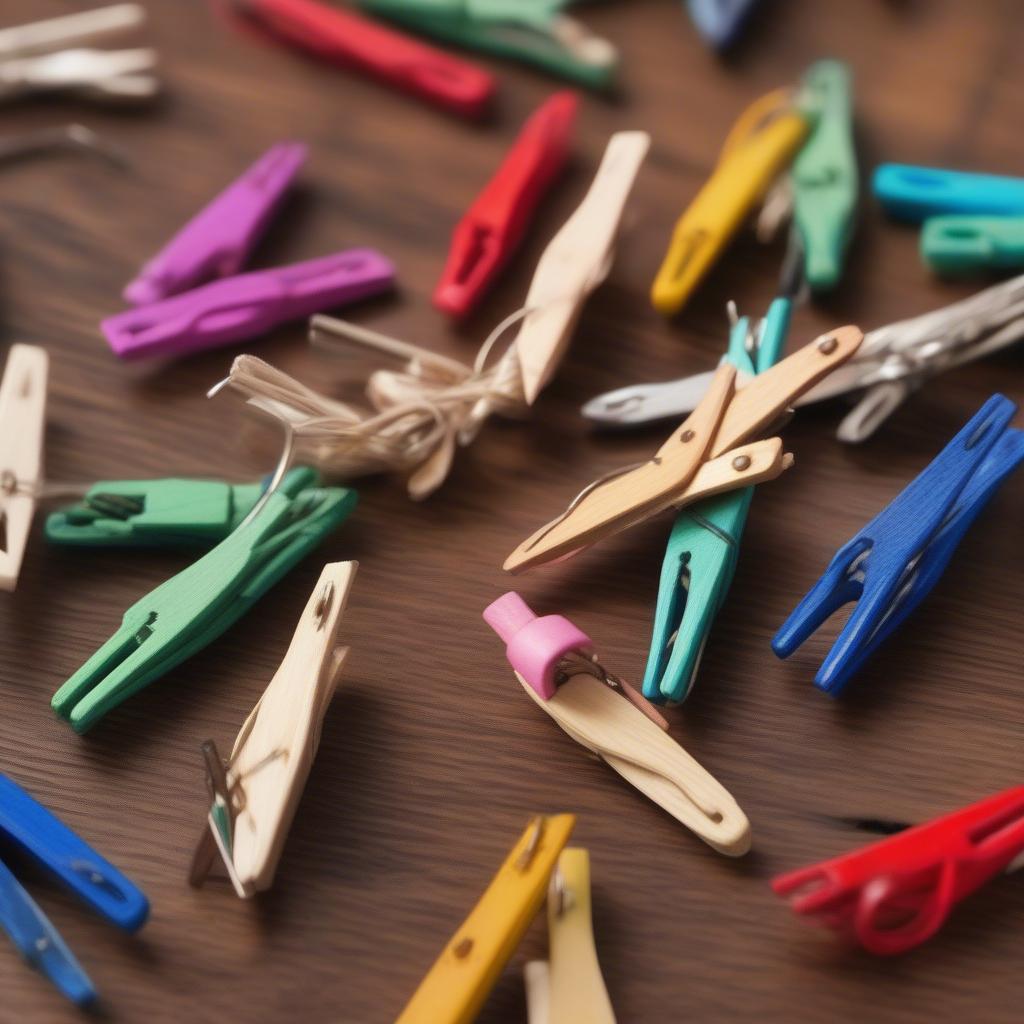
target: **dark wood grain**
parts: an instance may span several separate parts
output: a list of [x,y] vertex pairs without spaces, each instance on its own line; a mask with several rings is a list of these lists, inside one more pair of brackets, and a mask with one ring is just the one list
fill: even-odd
[[[139,938],[120,938],[40,878],[34,889],[103,992],[102,1020],[384,1023],[393,1019],[534,811],[577,812],[576,842],[591,849],[599,955],[620,1022],[1020,1020],[1024,886],[1002,879],[969,902],[930,945],[899,961],[874,960],[797,921],[767,887],[772,874],[841,852],[861,842],[836,816],[925,819],[1021,781],[1022,478],[1010,481],[966,540],[936,592],[836,704],[809,683],[837,627],[827,628],[786,664],[770,655],[768,639],[838,546],[904,486],[994,389],[1024,398],[1019,350],[931,382],[865,447],[843,448],[832,439],[838,406],[804,410],[786,433],[797,468],[758,493],[732,594],[717,621],[693,698],[672,716],[673,734],[735,794],[754,825],[754,852],[737,864],[712,852],[559,732],[521,693],[479,611],[513,582],[498,569],[505,555],[590,478],[652,452],[663,431],[613,438],[593,435],[575,413],[581,400],[614,385],[711,368],[726,342],[725,299],[757,315],[772,298],[781,251],[739,239],[679,320],[666,324],[646,301],[673,222],[712,166],[727,128],[750,98],[795,79],[813,58],[834,54],[853,65],[864,171],[883,158],[1021,173],[1024,27],[1017,3],[767,1],[734,59],[722,64],[702,48],[675,0],[623,0],[581,9],[588,21],[623,47],[623,98],[585,102],[574,165],[501,285],[467,326],[454,331],[428,305],[452,226],[553,82],[503,63],[500,107],[491,125],[470,128],[371,84],[229,31],[200,0],[147,0],[168,96],[151,114],[105,113],[74,102],[30,102],[3,109],[4,132],[81,118],[131,152],[124,173],[72,156],[0,168],[0,311],[4,340],[44,345],[52,355],[47,461],[50,478],[73,481],[191,473],[252,480],[268,468],[276,442],[229,397],[203,398],[238,349],[168,364],[120,365],[96,330],[133,272],[195,209],[273,141],[294,136],[313,147],[303,186],[257,253],[260,266],[317,256],[349,245],[375,245],[398,262],[402,292],[351,314],[377,328],[467,359],[492,324],[519,304],[541,248],[578,201],[612,130],[638,127],[654,133],[610,279],[588,305],[567,363],[526,424],[491,423],[434,499],[414,506],[395,480],[366,481],[357,515],[220,640],[79,738],[49,712],[50,694],[118,625],[123,608],[188,562],[188,554],[64,551],[46,546],[38,520],[16,595],[0,595],[0,766],[136,878],[152,898],[153,918]],[[353,649],[272,893],[245,904],[219,884],[194,892],[184,879],[205,808],[199,742],[210,736],[226,747],[275,669],[325,559],[362,562],[342,633]],[[536,608],[572,615],[617,672],[640,676],[667,521],[634,530],[571,562],[515,581]],[[793,344],[844,321],[871,328],[966,295],[971,288],[933,282],[918,263],[915,232],[885,223],[868,200],[842,289],[794,317]],[[52,1022],[76,1017],[0,942],[0,1020]],[[369,365],[308,350],[299,324],[252,345],[252,352],[327,389]],[[521,962],[546,948],[537,923],[480,1016],[488,1024],[525,1020]],[[0,21],[12,24],[90,4],[4,0]]]

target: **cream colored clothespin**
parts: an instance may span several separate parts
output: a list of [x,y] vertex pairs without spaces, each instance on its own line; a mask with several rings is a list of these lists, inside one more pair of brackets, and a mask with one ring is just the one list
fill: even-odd
[[208,817],[209,833],[198,848],[191,878],[192,884],[202,884],[216,855],[208,839],[213,836],[238,895],[244,899],[271,886],[280,857],[319,744],[323,717],[333,697],[348,648],[337,647],[337,634],[358,564],[352,561],[326,564],[302,615],[287,652],[271,682],[239,732],[227,766],[222,766],[211,743],[204,746],[214,802]]
[[567,848],[561,854],[548,886],[547,916],[549,936],[549,961],[529,961],[524,971],[527,996],[528,1024],[615,1024],[615,1016],[601,972],[594,941],[591,912],[590,861],[587,849]]
[[773,479],[792,465],[792,456],[784,454],[780,438],[751,442],[752,438],[777,423],[797,397],[855,354],[864,337],[858,328],[847,325],[822,336],[736,390],[734,366],[720,365],[703,400],[649,461],[598,479],[578,495],[564,512],[517,547],[503,564],[506,571],[517,572],[566,556],[670,508],[678,508],[719,493]]
[[0,387],[0,589],[13,591],[16,587],[31,528],[39,489],[42,485],[48,362],[48,355],[44,349],[24,344],[16,344],[11,347]]
[[[311,321],[311,340],[343,339],[407,361],[402,371],[379,370],[372,374],[365,390],[374,411],[364,412],[326,398],[249,355],[237,358],[227,381],[256,407],[291,423],[299,450],[319,467],[346,480],[365,472],[389,469],[408,474],[409,495],[419,500],[433,492],[446,478],[457,446],[470,444],[489,414],[524,415],[553,375],[563,357],[588,296],[606,277],[626,202],[649,144],[649,137],[640,131],[614,134],[587,196],[548,246],[540,260],[523,308],[506,318],[484,342],[472,367],[347,322],[320,315]],[[519,323],[519,332],[501,358],[490,365],[487,361],[500,337]]]

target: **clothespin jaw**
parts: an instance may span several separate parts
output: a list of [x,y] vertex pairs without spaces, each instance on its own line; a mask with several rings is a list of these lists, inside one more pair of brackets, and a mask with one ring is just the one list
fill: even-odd
[[851,74],[847,65],[835,60],[824,60],[813,65],[803,79],[804,102],[814,113],[814,126],[807,140],[796,156],[793,165],[794,224],[799,235],[804,256],[804,278],[813,291],[827,290],[838,284],[857,206],[858,172],[853,137],[852,95]]
[[615,1024],[615,1017],[600,968],[595,947],[591,915],[590,861],[588,850],[568,847],[562,851],[548,884],[547,913],[549,940],[549,960],[527,962],[524,973],[527,994],[528,1024],[570,1024],[575,1021],[587,1024]]
[[1002,482],[1024,459],[1024,432],[1007,429],[1017,407],[1005,396],[993,395],[923,472],[888,506],[838,550],[823,575],[792,612],[773,639],[772,648],[781,659],[789,656],[837,610],[851,601],[857,604],[814,678],[816,687],[836,697],[873,653],[904,622],[937,582],[963,535]]
[[306,489],[292,499],[279,491],[268,495],[262,507],[227,538],[180,573],[168,580],[126,610],[120,629],[69,678],[53,697],[52,708],[78,732],[85,732],[111,710],[218,637],[350,514],[356,502],[356,492],[338,488]]
[[777,895],[789,897],[795,913],[815,918],[853,937],[868,951],[882,956],[905,953],[935,935],[954,906],[998,874],[1014,867],[1024,848],[1024,787],[1017,786],[953,813],[882,840],[854,852],[773,879],[772,886]]
[[372,249],[352,249],[329,256],[268,270],[257,271],[221,279],[170,298],[108,317],[100,326],[114,353],[125,360],[151,356],[180,356],[262,335],[283,323],[387,292],[394,286],[394,264]]
[[0,386],[0,545],[0,590],[13,591],[16,587],[34,516],[37,490],[42,483],[48,365],[48,356],[44,348],[16,343],[11,347]]
[[922,258],[926,265],[935,272],[947,276],[964,276],[1005,269],[1019,269],[1024,267],[1024,216],[1006,217],[956,215],[929,217],[922,227],[920,248]]
[[591,33],[583,24],[563,13],[571,0],[359,0],[360,6],[368,12],[393,20],[406,27],[461,46],[532,64],[549,73],[594,89],[603,90],[613,86],[619,62],[618,51],[612,43]]
[[787,92],[780,90],[760,98],[745,111],[727,139],[717,167],[676,225],[667,253],[652,287],[651,298],[654,307],[668,317],[678,313],[754,207],[792,158],[811,128],[807,117],[794,103]]
[[952,214],[1005,216],[1024,216],[1024,179],[1011,177],[961,172],[936,168],[897,164],[883,164],[875,169],[872,186],[876,197],[890,216],[913,223],[919,223],[933,216]]
[[307,146],[286,141],[273,146],[238,179],[189,221],[141,270],[136,278],[126,286],[123,293],[125,301],[133,305],[146,305],[166,299],[214,279],[234,275],[239,272],[276,213],[307,157]]
[[444,272],[435,290],[433,300],[437,308],[455,317],[465,317],[472,311],[522,242],[539,203],[561,172],[569,155],[571,135],[579,103],[574,93],[563,91],[551,97],[531,115],[499,170],[456,227]]
[[729,48],[741,34],[747,18],[756,4],[756,0],[686,0],[686,6],[692,22],[707,44],[720,52]]
[[485,620],[507,645],[507,655],[524,690],[573,739],[605,761],[615,771],[716,850],[728,856],[741,856],[750,849],[750,824],[730,794],[686,752],[667,736],[668,722],[632,686],[606,670],[594,656],[589,638],[562,616],[536,617],[519,595],[509,591],[483,611]]
[[570,814],[535,817],[516,843],[479,901],[445,948],[398,1018],[395,1024],[471,1024],[508,960],[517,947],[543,902],[549,878],[574,827],[575,817]]
[[[145,547],[171,545],[210,545],[224,539],[238,527],[263,495],[264,483],[233,485],[218,481],[173,479],[158,480],[104,481],[94,484],[80,501],[48,516],[45,528],[48,541],[65,546],[104,547]],[[317,484],[317,473],[304,467],[290,471],[280,489],[291,497]]]

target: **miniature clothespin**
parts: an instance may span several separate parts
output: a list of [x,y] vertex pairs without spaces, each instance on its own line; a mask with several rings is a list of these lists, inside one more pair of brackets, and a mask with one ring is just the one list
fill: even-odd
[[565,848],[561,854],[548,884],[547,915],[549,942],[549,960],[527,962],[524,972],[527,1000],[527,1023],[535,1024],[615,1024],[615,1016],[601,972],[594,941],[591,913],[590,861],[588,851],[580,848]]
[[781,659],[789,656],[832,614],[849,601],[857,604],[815,677],[815,686],[836,697],[874,652],[894,633],[938,582],[962,537],[1008,475],[1024,461],[1024,430],[1008,428],[1017,406],[1002,395],[993,395],[926,469],[888,506],[839,549],[821,578],[794,610],[773,639],[772,648]]
[[883,164],[876,168],[873,178],[873,191],[887,213],[894,217],[916,223],[936,215],[955,214],[1009,216],[1024,215],[1024,178],[969,173],[918,166],[895,164]]
[[985,272],[1024,268],[1024,216],[1004,217],[961,215],[934,216],[925,221],[921,234],[921,256],[926,265],[936,272],[946,276],[967,276]]
[[648,462],[604,475],[586,487],[561,514],[518,546],[504,562],[505,571],[518,572],[567,556],[671,508],[681,508],[702,499],[776,478],[792,464],[792,455],[784,454],[781,439],[751,440],[778,421],[795,399],[855,354],[863,337],[858,327],[845,326],[819,337],[737,391],[734,387],[736,368],[729,364],[720,364],[702,401]]
[[354,69],[451,113],[476,119],[485,112],[495,91],[496,83],[492,75],[480,67],[346,10],[307,0],[229,0],[230,8],[274,37],[332,64]]
[[271,887],[283,847],[317,751],[324,716],[333,697],[348,649],[337,645],[337,635],[358,564],[352,561],[326,564],[304,610],[283,661],[237,737],[227,766],[222,764],[213,741],[204,744],[204,757],[208,766],[208,781],[214,800],[203,841],[198,848],[190,880],[193,885],[202,885],[219,851],[238,896],[245,899]]
[[0,387],[0,526],[3,532],[0,547],[0,589],[13,591],[16,587],[33,520],[38,493],[42,485],[48,363],[48,355],[43,348],[16,343],[11,347]]
[[546,893],[549,879],[576,823],[573,815],[536,816],[516,843],[481,898],[442,952],[398,1018],[395,1024],[470,1024],[477,1016],[487,996],[540,908]]
[[252,250],[269,225],[306,158],[307,148],[300,143],[280,143],[272,147],[241,176],[190,220],[141,270],[138,276],[124,288],[124,300],[133,305],[146,305],[166,299],[213,279],[237,274],[246,263]]
[[155,356],[180,356],[260,336],[280,324],[383,293],[393,288],[395,271],[392,263],[373,249],[353,249],[301,263],[224,278],[164,300],[113,315],[101,322],[101,328],[115,355],[127,359]]
[[[0,773],[0,840],[42,867],[66,889],[106,921],[127,932],[136,932],[145,923],[149,908],[145,895],[125,876],[10,779]],[[0,925],[29,963],[46,976],[63,995],[79,1006],[87,1005],[96,999],[96,989],[58,932],[6,865],[0,859]]]
[[582,23],[563,12],[572,0],[358,0],[362,9],[395,21],[413,30],[465,47],[532,64],[554,75],[597,89],[607,89],[613,84],[618,65],[618,51],[612,43],[591,33]]
[[909,951],[932,937],[942,926],[954,906],[1000,874],[1024,867],[1024,786],[1017,786],[957,811],[840,857],[775,878],[771,886],[778,895],[788,897],[795,912],[818,920],[854,938],[870,953],[892,956]]
[[729,48],[740,36],[748,17],[756,4],[756,0],[686,0],[686,7],[693,23],[706,43],[716,50],[723,51]]
[[551,97],[530,116],[498,171],[456,227],[446,265],[433,297],[434,306],[456,318],[468,315],[491,286],[498,274],[521,244],[538,205],[559,175],[569,154],[571,136],[579,101],[572,92],[560,92]]
[[507,656],[524,690],[568,735],[606,762],[615,771],[716,850],[729,856],[741,856],[750,849],[750,825],[731,795],[681,747],[667,735],[668,722],[634,688],[606,670],[596,658],[590,638],[564,617],[553,615],[537,618],[517,593],[508,592],[484,610],[484,619],[507,645]]
[[[651,642],[643,681],[643,696],[656,703],[682,702],[690,693],[712,625],[730,587],[738,559],[738,548],[753,495],[753,487],[713,497],[684,509],[677,517],[667,545],[661,571]],[[764,320],[755,328],[747,318],[734,319],[726,361],[752,376],[776,364],[785,345],[792,303],[782,297],[773,302]]]
[[[375,371],[365,388],[374,412],[368,413],[329,399],[253,357],[244,355],[234,361],[228,382],[258,408],[290,424],[303,460],[344,479],[385,470],[409,473],[408,491],[415,500],[428,496],[445,480],[457,447],[470,444],[492,412],[518,417],[526,413],[561,362],[587,299],[608,273],[625,204],[650,141],[644,132],[622,132],[613,136],[587,195],[542,254],[523,307],[505,319],[482,344],[473,367],[344,321],[318,316],[311,323],[311,338],[342,338],[409,361],[403,371]],[[494,345],[509,328],[521,323],[517,335],[500,359],[486,365]]]
[[0,30],[0,102],[34,93],[51,92],[71,92],[99,101],[132,102],[151,100],[159,90],[159,82],[151,72],[157,60],[153,49],[100,50],[83,47],[85,43],[140,26],[147,16],[144,8],[134,3],[124,3]]
[[[48,516],[45,527],[47,539],[57,545],[91,547],[156,547],[174,545],[210,546],[224,539],[240,526],[266,491],[266,482],[237,485],[211,480],[173,479],[102,481],[92,485],[79,501]],[[309,468],[297,468],[289,473],[282,486],[285,493],[292,495],[318,485],[317,474]]]
[[798,104],[789,90],[780,89],[761,97],[745,110],[727,137],[715,170],[677,223],[666,255],[652,287],[651,299],[656,309],[666,315],[678,313],[757,203],[788,164],[806,136],[810,127],[809,115]]
[[[52,699],[52,708],[78,732],[85,732],[110,711],[213,641],[249,610],[253,604],[349,515],[358,500],[355,492],[339,488],[305,489],[289,495],[287,482],[278,490],[269,491],[234,532],[189,566],[128,608],[119,629],[61,686]],[[293,478],[292,486],[298,486],[299,478]]]

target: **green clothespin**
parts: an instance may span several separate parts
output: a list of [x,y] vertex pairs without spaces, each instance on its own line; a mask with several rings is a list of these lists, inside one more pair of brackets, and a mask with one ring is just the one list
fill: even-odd
[[945,275],[974,275],[993,270],[1024,268],[1024,217],[1009,217],[962,215],[942,215],[925,220],[921,236],[921,253],[924,261],[932,270]]
[[553,74],[595,89],[606,89],[612,85],[618,64],[618,52],[612,43],[589,32],[580,22],[563,13],[571,0],[357,0],[364,10],[393,20],[411,29],[455,44],[536,65]]
[[858,172],[853,138],[852,79],[848,67],[839,61],[826,60],[814,63],[804,76],[800,103],[815,117],[815,126],[793,163],[792,178],[795,228],[803,248],[804,277],[812,290],[819,291],[833,288],[841,276],[846,248],[852,232],[858,193]]
[[[53,513],[47,518],[45,530],[48,541],[59,545],[99,547],[151,547],[185,545],[209,546],[224,539],[240,525],[265,491],[266,483],[231,485],[222,481],[167,479],[126,481],[101,481],[92,486],[80,502]],[[316,486],[319,478],[313,469],[299,467],[289,472],[281,486],[281,492],[293,497],[302,490]]]
[[81,734],[119,704],[213,641],[250,609],[255,602],[350,514],[357,501],[356,491],[340,488],[305,489],[292,497],[279,490],[269,495],[253,516],[201,558],[127,609],[120,629],[53,695],[52,708]]
[[[755,488],[751,487],[716,496],[681,510],[675,521],[663,561],[651,643],[643,684],[643,695],[654,703],[682,702],[691,690],[711,626],[729,590],[738,558],[738,548]],[[749,376],[767,370],[780,358],[785,342],[792,305],[788,298],[775,299],[756,332],[746,317],[737,320],[731,331],[726,359]]]

